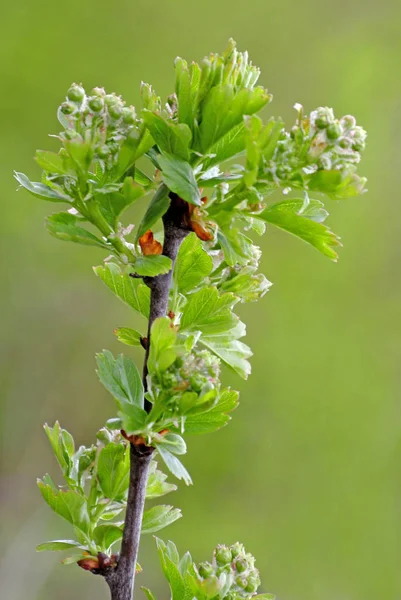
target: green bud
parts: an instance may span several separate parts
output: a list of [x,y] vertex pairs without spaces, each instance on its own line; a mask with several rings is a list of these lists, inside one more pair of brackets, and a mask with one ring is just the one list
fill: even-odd
[[109,114],[113,119],[118,120],[122,115],[122,106],[118,103],[116,102],[108,105],[108,110]]
[[89,98],[88,103],[89,107],[92,111],[96,113],[100,112],[103,108],[104,107],[104,103],[102,98],[98,96],[93,96]]
[[136,113],[134,107],[124,107],[122,110],[122,114],[123,122],[126,124],[134,124],[136,119]]
[[245,577],[238,576],[235,581],[237,586],[242,589],[245,590],[248,584],[248,579]]
[[246,571],[248,568],[248,563],[246,559],[240,557],[235,561],[234,566],[238,573],[242,573]]
[[117,154],[120,148],[118,142],[108,142],[108,147],[111,154],[113,155]]
[[103,98],[105,96],[105,92],[104,88],[98,87],[96,87],[92,89],[91,93],[94,97],[95,96]]
[[215,558],[218,565],[223,566],[228,564],[231,563],[232,556],[231,551],[228,547],[223,545],[218,545],[215,551]]
[[244,590],[247,592],[252,593],[256,592],[260,583],[259,579],[256,577],[251,575],[248,579],[248,583]]
[[339,138],[342,134],[343,132],[342,128],[340,124],[335,122],[328,125],[327,130],[327,135],[328,139],[335,140]]
[[245,551],[243,544],[237,542],[230,547],[232,559],[234,559],[241,554],[243,554]]
[[102,428],[97,432],[96,437],[99,441],[106,445],[111,442],[113,438],[111,432],[106,428]]
[[102,145],[104,146],[100,146],[97,150],[97,155],[101,158],[103,159],[108,157],[110,153],[109,147],[106,145]]
[[83,87],[77,84],[73,83],[67,92],[67,96],[69,100],[73,102],[80,103],[84,100],[85,96],[85,91]]
[[197,373],[195,373],[195,374],[191,376],[189,380],[191,388],[196,392],[200,392],[202,389],[205,383],[205,379],[201,374]]
[[65,102],[61,104],[60,108],[61,112],[65,115],[70,115],[74,113],[76,109],[76,106],[70,102]]
[[208,562],[204,562],[199,565],[198,569],[200,576],[204,579],[206,579],[210,577],[214,574],[214,570],[212,565]]

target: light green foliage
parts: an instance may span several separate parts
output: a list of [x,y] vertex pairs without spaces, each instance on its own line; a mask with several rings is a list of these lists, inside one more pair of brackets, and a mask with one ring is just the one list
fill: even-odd
[[[75,452],[73,437],[56,422],[53,428],[45,424],[45,430],[62,471],[66,483],[62,488],[55,485],[48,474],[37,482],[44,499],[53,511],[70,523],[77,538],[76,540],[57,540],[41,544],[37,547],[37,551],[61,551],[74,549],[79,552],[64,563],[76,562],[89,556],[95,557],[99,551],[111,556],[113,545],[122,539],[122,519],[126,504],[129,482],[129,447],[119,433],[104,428],[98,432],[96,445],[86,448],[82,446]],[[142,534],[156,532],[180,518],[181,512],[171,506],[159,505],[145,511],[143,521]],[[167,482],[165,474],[158,470],[156,462],[152,461],[150,468],[146,494],[146,499],[154,499],[175,490],[176,486]]]
[[[81,85],[72,84],[57,114],[63,130],[57,137],[61,146],[59,153],[38,150],[35,161],[43,170],[41,182],[32,182],[22,173],[14,174],[19,184],[38,199],[66,204],[66,211],[53,214],[46,220],[49,233],[58,239],[96,247],[104,251],[105,263],[93,269],[99,278],[127,306],[152,323],[145,334],[124,326],[114,331],[119,341],[129,346],[141,346],[147,351],[144,380],[130,357],[121,355],[116,358],[107,350],[97,356],[99,380],[116,400],[117,413],[98,434],[96,446],[75,450],[72,437],[57,424],[45,429],[67,485],[60,490],[47,474],[38,485],[47,504],[73,526],[77,541],[59,540],[40,545],[39,550],[79,549],[67,563],[104,552],[110,556],[113,545],[122,538],[124,512],[129,483],[129,446],[125,440],[152,447],[175,477],[189,485],[192,479],[180,459],[188,449],[183,435],[211,433],[226,425],[238,403],[238,392],[220,384],[221,367],[228,367],[245,380],[250,373],[250,348],[242,341],[247,329],[233,310],[238,303],[258,301],[272,285],[258,269],[261,252],[254,239],[272,225],[303,240],[335,261],[340,238],[323,223],[328,215],[321,198],[347,198],[363,192],[367,181],[356,173],[367,134],[350,115],[337,119],[330,108],[320,107],[308,114],[296,103],[297,121],[288,131],[280,118],[270,118],[266,123],[257,115],[273,98],[258,82],[260,71],[249,60],[247,52],[238,52],[232,39],[224,55],[210,54],[197,65],[178,58],[175,63],[175,91],[164,104],[149,84],[141,84],[142,107],[138,110],[99,87],[87,93]],[[271,599],[270,594],[255,595],[260,582],[253,558],[239,545],[217,547],[213,561],[196,567],[188,553],[180,559],[174,544],[156,541],[164,573],[171,587],[172,600],[210,600]],[[154,506],[144,512],[142,533],[153,533],[181,517],[180,511],[170,506]],[[153,499],[175,489],[152,463],[146,496]],[[182,240],[174,266],[162,233],[154,231],[162,219],[164,228],[179,229]],[[143,197],[149,200],[139,227],[121,222],[125,210]],[[166,284],[163,301],[168,302],[167,315],[150,314],[151,295],[161,281]],[[138,158],[149,160],[146,175],[137,165]],[[272,192],[283,192],[284,198],[273,203],[268,200]],[[150,590],[144,590],[149,600],[155,600]]]

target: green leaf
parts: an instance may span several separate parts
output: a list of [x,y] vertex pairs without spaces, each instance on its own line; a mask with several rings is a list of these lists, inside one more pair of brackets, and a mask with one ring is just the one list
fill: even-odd
[[47,542],[37,545],[36,549],[38,552],[45,551],[61,551],[69,549],[76,547],[80,547],[81,543],[73,540],[57,540],[53,541]]
[[183,438],[179,435],[172,433],[168,433],[164,435],[157,445],[162,446],[166,449],[173,454],[177,455],[181,455],[185,454],[187,450],[185,442]]
[[189,147],[192,137],[191,129],[185,124],[178,124],[167,122],[161,115],[145,110],[142,113],[145,122],[153,138],[161,151],[161,152],[173,155],[188,161],[189,159]]
[[141,533],[146,534],[153,533],[162,529],[182,517],[182,515],[180,510],[171,506],[163,505],[155,506],[150,509],[145,511],[143,517]]
[[227,424],[231,417],[227,414],[238,406],[238,392],[229,388],[225,388],[221,393],[218,401],[211,410],[203,413],[190,415],[186,416],[185,421],[185,432],[188,434],[200,434],[214,432]]
[[14,176],[18,183],[29,192],[34,196],[48,201],[55,202],[59,202],[68,203],[73,202],[71,198],[62,195],[46,185],[38,182],[31,182],[28,177],[24,174],[20,172],[15,172]]
[[97,373],[101,382],[108,391],[113,395],[115,399],[123,403],[127,402],[143,409],[144,397],[143,385],[140,374],[132,360],[121,354],[115,359],[110,351],[104,350],[103,353],[96,355],[98,369]]
[[166,578],[169,583],[171,591],[172,600],[181,600],[185,599],[185,583],[178,566],[170,557],[166,545],[162,540],[156,538],[156,542],[163,571]]
[[92,143],[88,141],[84,141],[81,137],[75,137],[70,140],[64,140],[64,145],[79,175],[86,179],[88,172],[90,166],[93,158],[94,150]]
[[149,277],[154,277],[158,275],[167,273],[171,270],[172,266],[172,262],[170,258],[166,256],[162,255],[145,255],[143,256],[139,256],[136,258],[134,266],[136,274]]
[[47,230],[52,236],[63,241],[69,241],[85,245],[101,247],[103,249],[108,249],[108,246],[100,239],[82,227],[76,224],[80,222],[76,216],[68,213],[56,213],[47,218]]
[[71,454],[67,451],[62,434],[62,430],[60,425],[57,420],[52,428],[45,424],[44,427],[45,432],[48,438],[55,456],[63,472],[68,475],[72,465],[72,455],[74,452],[73,448]]
[[70,170],[69,168],[68,161],[63,155],[57,154],[53,152],[41,150],[36,151],[35,159],[38,165],[43,169],[48,172],[53,173],[64,174],[68,174]]
[[236,301],[235,297],[231,294],[224,294],[220,296],[215,287],[205,287],[189,296],[187,304],[184,306],[180,325],[180,329],[190,331],[199,330],[205,335],[213,335],[225,332],[235,327],[238,322],[238,317],[229,309]]
[[211,146],[202,167],[207,169],[215,165],[219,164],[243,153],[245,149],[244,123],[240,123],[219,139],[216,143]]
[[201,197],[199,188],[197,184],[193,170],[189,163],[177,157],[167,154],[163,154],[158,157],[159,164],[162,170],[162,178],[167,187],[181,198],[194,205],[201,206]]
[[149,471],[149,473],[146,490],[146,498],[151,499],[165,495],[177,489],[178,488],[174,484],[166,483],[167,475],[162,472],[156,468],[157,464],[155,461],[152,461]]
[[123,274],[119,266],[113,263],[109,263],[104,266],[95,267],[94,271],[113,293],[129,306],[147,318],[149,317],[150,295],[150,289],[138,279],[135,279],[126,274]]
[[65,519],[86,535],[89,533],[89,519],[86,498],[82,496],[73,490],[54,490],[51,486],[47,485],[42,481],[38,479],[38,486],[44,499],[50,507],[55,512]]
[[120,192],[101,193],[99,192],[94,194],[94,199],[98,205],[102,214],[113,229],[117,228],[118,220],[123,211],[146,193],[146,190],[140,185],[135,182],[132,177],[126,177]]
[[152,228],[155,223],[163,216],[168,209],[170,204],[169,191],[166,185],[162,184],[158,189],[151,200],[144,216],[139,226],[136,236],[136,242],[147,231]]
[[172,364],[176,358],[177,354],[174,348],[176,339],[176,332],[171,326],[171,320],[167,317],[160,317],[154,321],[151,328],[149,357],[148,362],[148,368],[150,373],[157,373],[159,374],[166,370]]
[[129,472],[130,468],[129,461],[129,449],[124,444],[111,442],[107,446],[103,448],[99,454],[97,468],[97,475],[100,487],[105,497],[111,500],[119,500],[123,499],[128,489],[129,481]]
[[323,224],[314,221],[296,213],[298,204],[292,204],[290,200],[274,204],[258,214],[253,215],[280,228],[310,244],[322,253],[336,262],[338,256],[334,248],[341,245],[338,236]]
[[133,329],[124,327],[114,329],[114,333],[119,341],[127,345],[132,346],[140,346],[142,337],[140,333]]
[[185,293],[195,288],[207,278],[211,272],[213,267],[213,262],[211,257],[203,248],[201,242],[195,233],[190,233],[182,243],[180,247],[174,269],[174,282],[178,292]]
[[240,322],[235,328],[228,332],[212,336],[202,336],[199,341],[215,354],[242,378],[246,380],[251,371],[251,366],[247,359],[252,356],[252,352],[248,346],[238,340],[245,334],[244,325]]
[[187,485],[192,485],[192,480],[189,474],[185,468],[179,460],[169,451],[165,447],[158,445],[157,449],[161,457],[172,474],[180,480],[182,479]]
[[145,595],[146,595],[147,599],[148,600],[156,600],[156,598],[154,594],[147,588],[142,586],[141,588]]
[[121,176],[132,167],[134,163],[152,147],[154,143],[153,139],[147,129],[140,131],[133,129],[125,140],[119,151],[117,164],[115,170],[115,181],[119,180]]
[[329,213],[325,210],[324,205],[320,200],[310,199],[308,203],[305,203],[304,199],[300,198],[301,199],[289,199],[281,202],[281,204],[286,204],[291,211],[303,217],[308,218],[319,223],[323,222],[327,217]]
[[87,558],[89,558],[90,557],[86,555],[81,552],[80,554],[75,554],[66,558],[61,561],[61,564],[65,565],[74,564],[75,564],[82,559]]
[[96,527],[93,532],[93,538],[95,542],[101,551],[108,553],[113,544],[122,539],[123,533],[122,528],[114,524],[103,524]]

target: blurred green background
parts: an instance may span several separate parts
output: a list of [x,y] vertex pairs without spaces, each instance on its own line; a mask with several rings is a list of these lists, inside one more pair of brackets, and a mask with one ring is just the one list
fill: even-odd
[[[190,439],[186,463],[196,484],[167,499],[182,508],[185,517],[162,534],[175,540],[181,552],[188,548],[197,560],[207,559],[216,543],[240,540],[257,556],[265,591],[275,592],[280,600],[397,600],[401,599],[400,412],[400,219],[397,210],[399,193],[401,117],[401,4],[390,0],[316,1],[219,0],[150,2],[143,0],[70,0],[65,3],[17,0],[3,5],[0,26],[1,125],[0,168],[2,202],[1,243],[1,496],[0,590],[4,600],[106,599],[109,593],[101,580],[73,567],[59,566],[59,555],[35,554],[35,543],[69,535],[68,528],[42,504],[34,478],[57,470],[41,426],[58,418],[80,443],[91,443],[96,431],[114,411],[112,400],[97,382],[93,354],[103,348],[120,351],[111,331],[115,326],[130,325],[131,313],[102,286],[90,270],[104,258],[97,250],[61,243],[46,234],[42,223],[53,207],[14,189],[13,167],[37,179],[40,172],[31,159],[36,148],[55,148],[47,134],[59,132],[55,112],[71,81],[103,86],[137,103],[141,79],[150,82],[163,97],[172,92],[174,56],[200,60],[208,51],[222,51],[231,35],[262,69],[261,81],[275,96],[266,113],[294,120],[293,104],[300,101],[308,110],[327,103],[339,114],[352,113],[369,132],[369,145],[360,171],[369,177],[369,193],[358,199],[329,203],[330,223],[345,244],[338,265],[282,232],[269,230],[263,241],[263,271],[275,285],[260,303],[240,310],[248,325],[248,341],[254,350],[253,373],[247,385],[228,374],[230,383],[242,390],[242,402],[231,424],[219,434]],[[137,583],[151,586],[161,599],[169,597],[161,576],[152,536],[143,540],[140,560],[145,569]]]

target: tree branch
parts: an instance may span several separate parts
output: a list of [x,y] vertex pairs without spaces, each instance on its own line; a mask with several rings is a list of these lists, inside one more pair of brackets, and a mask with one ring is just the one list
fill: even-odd
[[[142,443],[137,445],[130,443],[130,480],[124,530],[120,557],[116,568],[104,575],[110,589],[112,600],[132,600],[134,586],[135,570],[139,546],[149,466],[154,449]],[[189,233],[189,205],[174,194],[170,194],[171,202],[168,210],[163,217],[164,235],[163,255],[169,257],[172,262],[172,269],[167,273],[151,278],[143,278],[151,290],[150,307],[150,314],[148,324],[148,332],[143,371],[143,386],[147,392],[148,359],[151,340],[150,331],[154,320],[167,314],[169,297],[174,263],[181,243]],[[151,403],[145,399],[145,409],[150,413]]]

